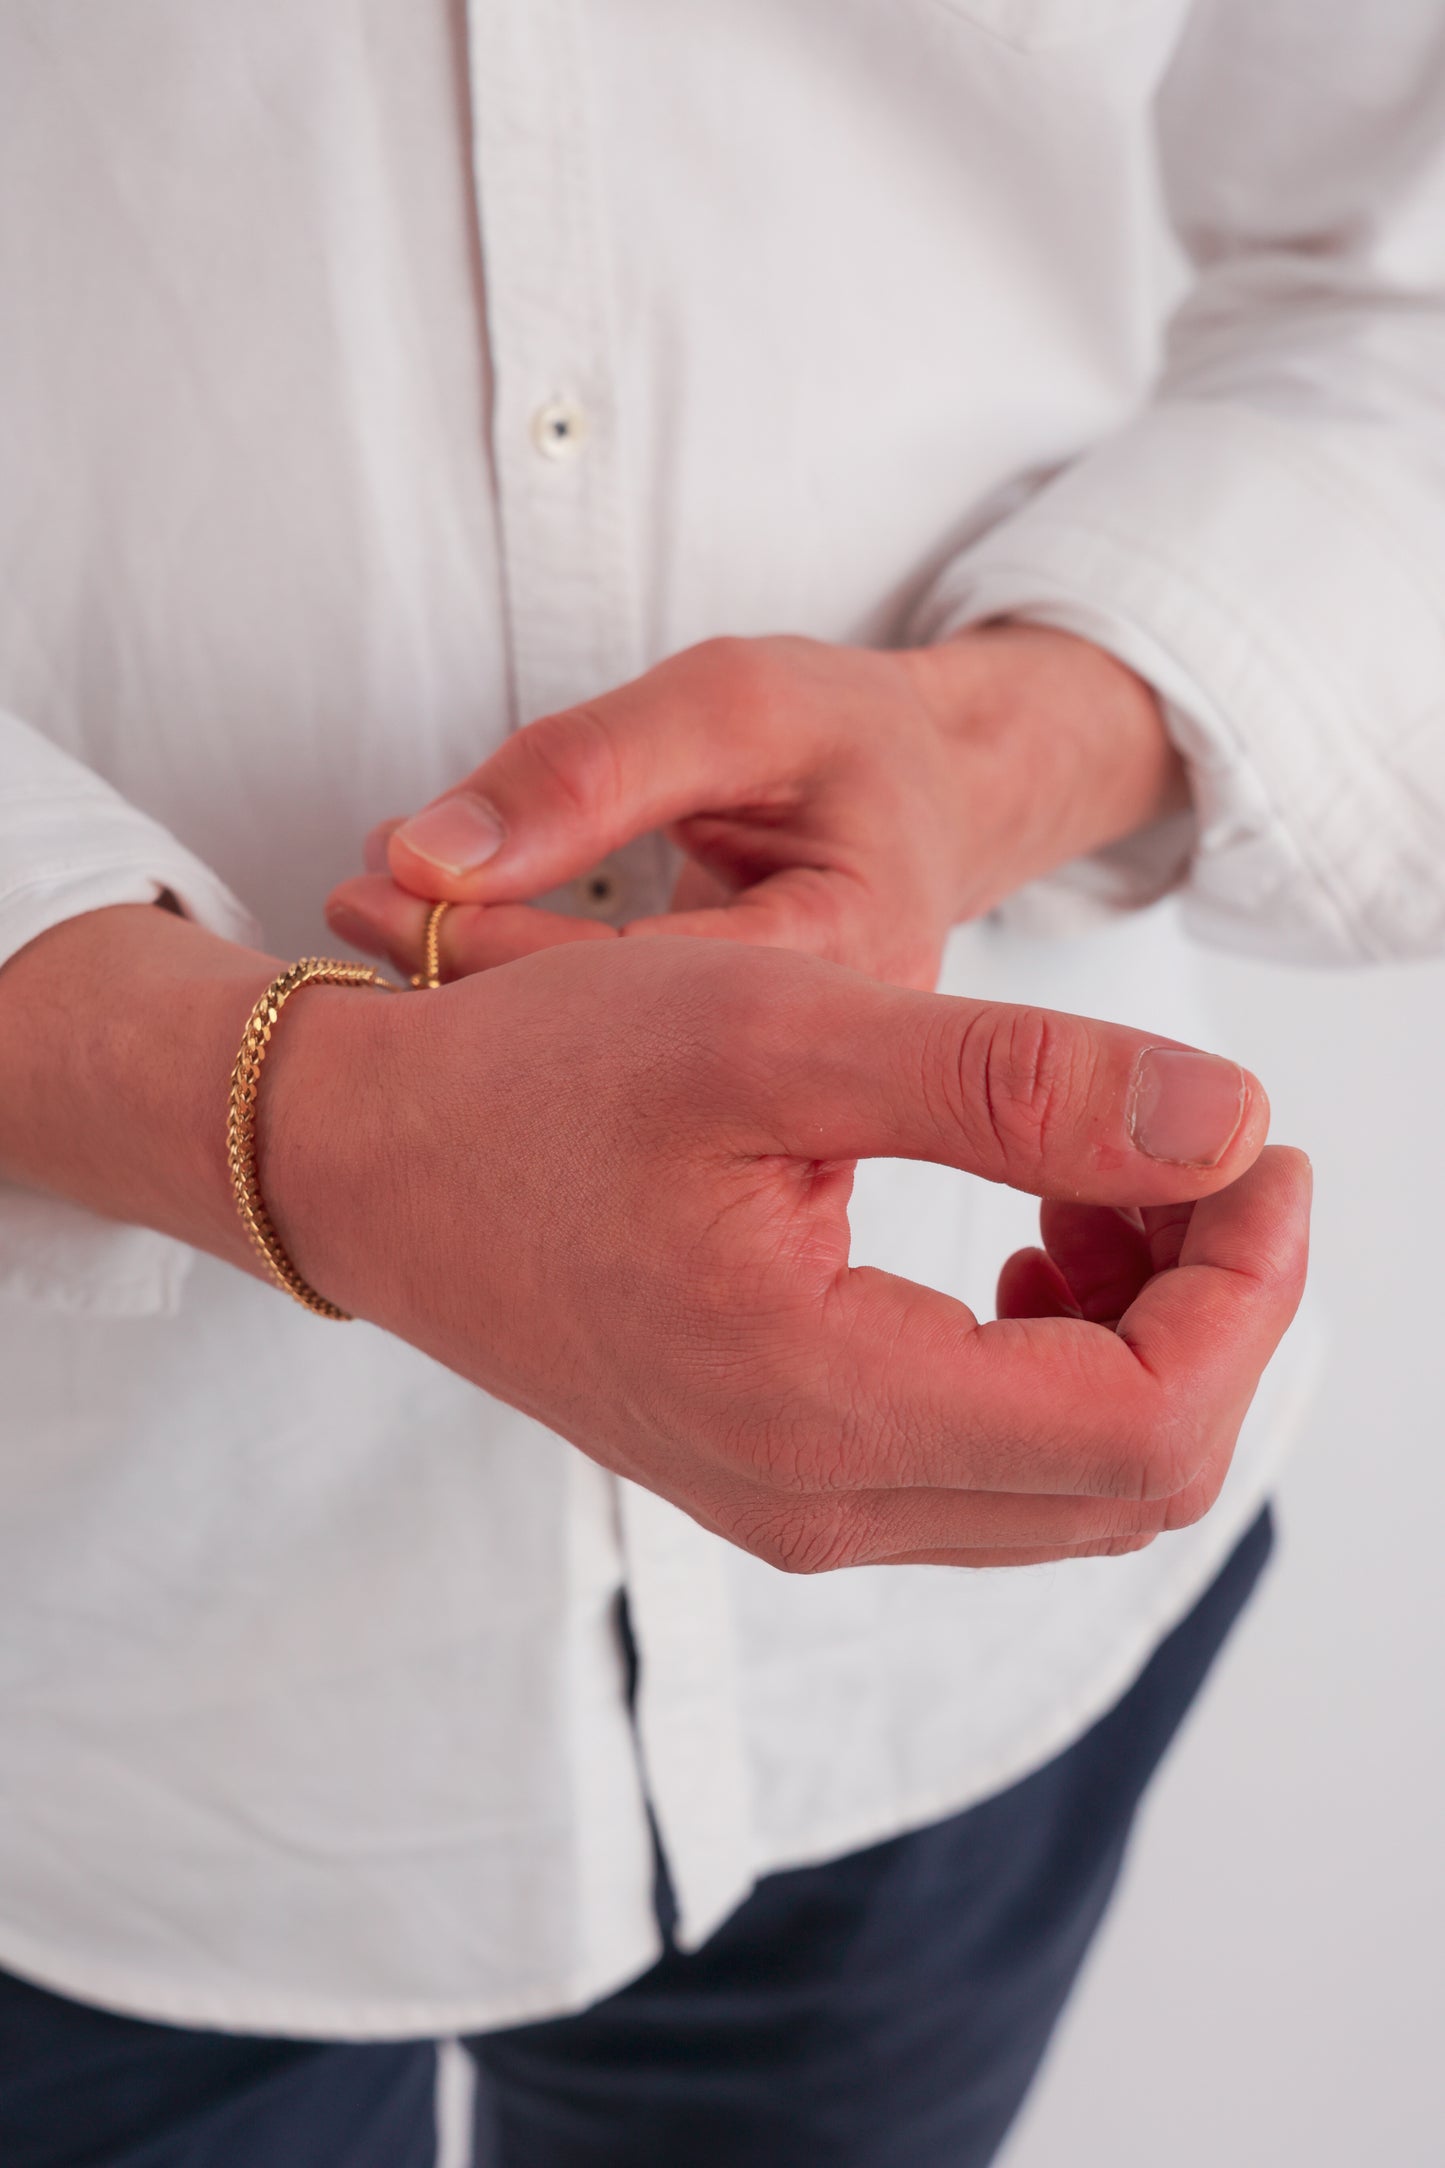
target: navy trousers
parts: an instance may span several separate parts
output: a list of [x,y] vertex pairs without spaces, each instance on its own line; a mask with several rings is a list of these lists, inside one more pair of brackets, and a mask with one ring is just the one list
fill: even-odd
[[[1114,1886],[1139,1797],[1265,1565],[1273,1537],[1266,1512],[1120,1702],[1081,1739],[1046,1767],[967,1812],[824,1866],[771,1875],[698,1953],[668,1949],[651,1971],[586,2012],[469,2041],[479,2072],[476,2168],[979,2168],[992,2159],[1028,2087]],[[430,2044],[306,2044],[188,2031],[102,2013],[0,1974],[0,2162],[7,2168],[434,2168],[434,2052]]]

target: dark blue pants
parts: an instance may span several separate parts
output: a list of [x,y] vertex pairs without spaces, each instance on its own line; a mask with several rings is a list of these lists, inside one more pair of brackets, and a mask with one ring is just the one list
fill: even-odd
[[[979,2168],[991,2159],[1024,2095],[1115,1883],[1137,1802],[1267,1560],[1273,1533],[1266,1513],[1121,1701],[1078,1742],[1042,1770],[965,1813],[833,1863],[769,1877],[697,1954],[669,1951],[646,1975],[583,2014],[492,2034],[469,2044],[480,2068],[477,2168]],[[428,2044],[358,2045],[270,2041],[173,2029],[92,2010],[0,1974],[0,2162],[7,2168],[433,2168],[433,2052]]]

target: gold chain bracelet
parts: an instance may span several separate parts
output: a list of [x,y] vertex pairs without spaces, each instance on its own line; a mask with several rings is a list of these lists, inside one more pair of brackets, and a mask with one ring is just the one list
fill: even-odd
[[441,922],[453,905],[445,900],[433,904],[426,919],[423,938],[423,960],[421,970],[411,978],[411,987],[421,990],[440,990],[443,985],[439,944]]
[[306,1309],[329,1320],[346,1321],[351,1315],[316,1292],[299,1274],[281,1244],[261,1195],[256,1160],[256,1127],[260,1073],[273,1030],[285,1004],[299,988],[312,982],[390,987],[374,968],[341,960],[307,956],[271,981],[250,1014],[232,1073],[227,1130],[228,1163],[235,1202],[248,1235],[273,1281]]

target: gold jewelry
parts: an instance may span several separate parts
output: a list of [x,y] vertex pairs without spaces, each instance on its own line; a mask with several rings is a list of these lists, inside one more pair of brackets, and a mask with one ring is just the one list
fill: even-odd
[[375,968],[339,960],[307,956],[271,981],[250,1014],[232,1073],[227,1130],[227,1154],[233,1193],[242,1222],[273,1281],[305,1308],[321,1316],[341,1322],[351,1315],[322,1297],[302,1279],[281,1244],[261,1196],[256,1160],[255,1135],[260,1073],[271,1035],[284,1005],[300,987],[315,982],[388,987]]
[[411,984],[414,989],[440,990],[443,983],[440,973],[439,932],[441,921],[452,905],[444,899],[434,904],[429,912],[425,927],[422,971],[412,976]]

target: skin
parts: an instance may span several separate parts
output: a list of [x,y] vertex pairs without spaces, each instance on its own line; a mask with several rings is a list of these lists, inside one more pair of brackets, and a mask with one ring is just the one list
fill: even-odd
[[[673,812],[708,864],[759,868],[736,832],[807,837],[814,882],[787,881],[792,861],[766,867],[705,925],[646,928],[649,938],[526,939],[522,954],[421,997],[310,987],[290,1006],[265,1063],[259,1147],[261,1184],[282,1239],[313,1286],[558,1430],[605,1466],[647,1485],[732,1542],[789,1572],[921,1560],[980,1567],[1133,1550],[1208,1510],[1227,1469],[1243,1412],[1298,1300],[1304,1274],[1310,1172],[1301,1154],[1263,1147],[1269,1109],[1257,1080],[1124,1026],[935,995],[882,978],[920,979],[961,891],[982,901],[1042,854],[1082,848],[1077,803],[1030,814],[1046,727],[1018,724],[1034,773],[1008,780],[1006,701],[978,729],[1011,859],[962,765],[952,788],[974,826],[946,875],[940,825],[895,933],[818,895],[889,894],[880,864],[904,868],[903,829],[953,770],[932,750],[899,752],[903,783],[887,802],[871,790],[861,722],[837,758],[821,738],[782,760],[791,785],[761,785],[722,815]],[[0,1175],[173,1234],[254,1270],[229,1199],[223,1148],[223,1088],[249,1007],[281,962],[232,946],[157,908],[126,907],[79,916],[29,944],[0,974]],[[926,1158],[1042,1195],[1044,1247],[1008,1261],[993,1322],[935,1291],[847,1262],[851,1167],[866,1155]],[[1107,825],[1172,802],[1171,762],[1156,720],[1137,764],[1121,759]],[[659,799],[627,799],[627,763],[605,750],[607,835],[650,824]],[[731,935],[751,895],[806,932],[790,947]],[[545,886],[575,842],[546,840],[505,879]],[[521,754],[508,804],[514,838],[531,820],[521,785],[556,768]],[[631,712],[622,693],[571,733],[585,747]],[[857,927],[872,975],[818,955]],[[820,729],[833,651],[805,650]],[[970,730],[918,699],[920,746],[932,714],[966,747]],[[558,805],[579,823],[593,801],[562,779]],[[1153,709],[1121,688],[1118,736]],[[528,935],[547,917],[510,898],[504,907]],[[480,905],[473,920],[490,961],[496,917]],[[885,680],[874,674],[858,693],[860,719]],[[424,918],[425,903],[396,887],[397,908]],[[785,733],[786,704],[764,710]]]
[[645,831],[667,827],[688,856],[670,915],[624,926],[626,937],[679,933],[788,947],[907,985],[933,987],[948,929],[983,913],[1035,877],[1188,804],[1184,773],[1148,687],[1092,644],[1046,628],[1002,624],[929,649],[884,653],[793,638],[712,641],[670,659],[629,686],[521,730],[447,797],[488,808],[504,840],[488,862],[468,872],[419,855],[408,823],[385,822],[369,842],[372,872],[335,889],[327,909],[334,932],[353,945],[415,969],[425,911],[413,899],[454,901],[445,929],[449,970],[460,975],[565,940],[617,938],[615,928],[524,908],[527,902]]

